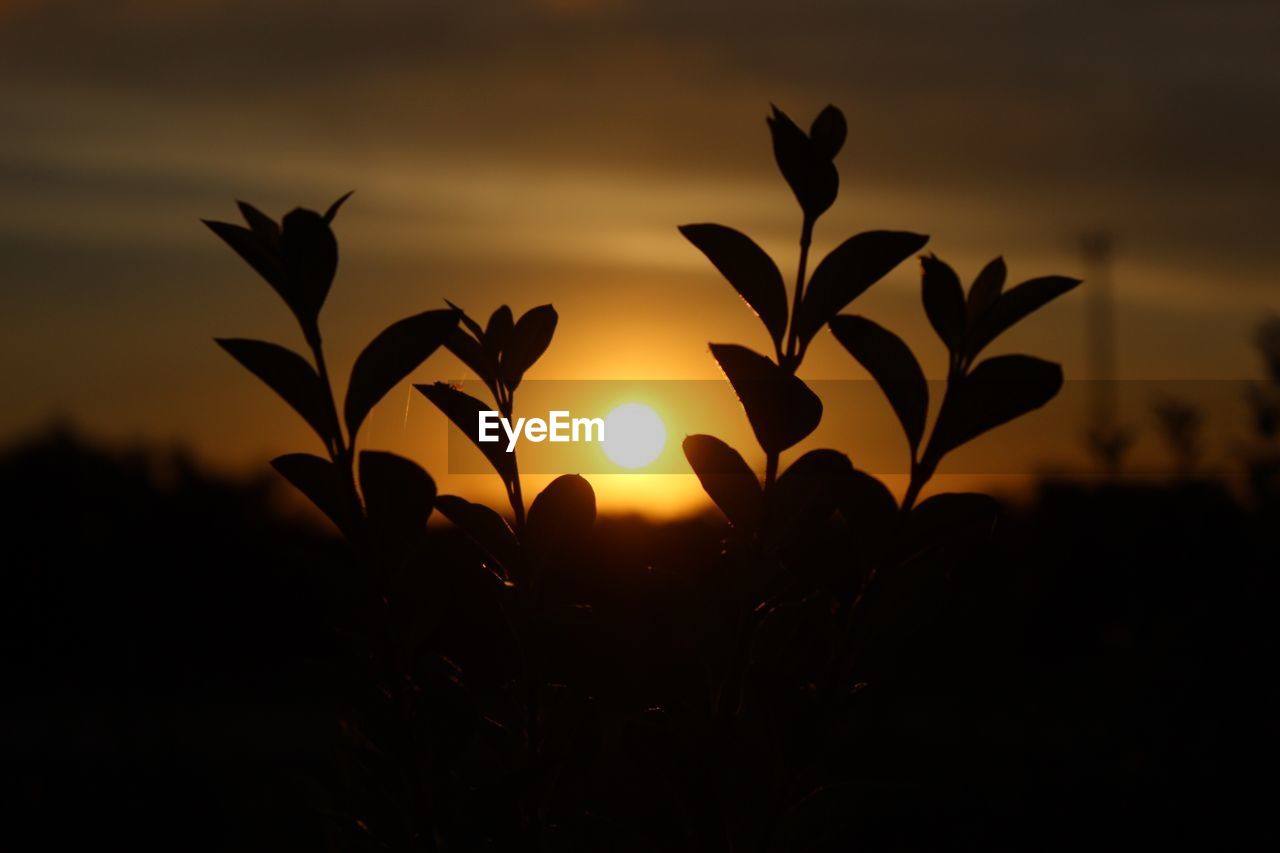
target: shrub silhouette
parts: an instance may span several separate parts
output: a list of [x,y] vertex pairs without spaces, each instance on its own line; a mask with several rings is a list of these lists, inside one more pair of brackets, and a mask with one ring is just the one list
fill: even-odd
[[908,232],[874,231],[854,235],[832,250],[805,279],[816,221],[837,199],[839,179],[834,160],[845,140],[846,124],[841,111],[829,105],[816,117],[807,134],[776,106],[768,120],[776,162],[802,209],[798,267],[789,317],[783,277],[774,261],[746,235],[720,224],[683,225],[679,231],[705,255],[761,318],[775,346],[773,359],[738,345],[712,343],[709,348],[739,396],[766,460],[763,489],[739,453],[712,436],[694,435],[685,440],[685,454],[708,493],[734,524],[750,536],[761,532],[756,526],[782,523],[795,504],[774,499],[775,490],[792,491],[786,479],[821,479],[830,493],[820,504],[834,506],[848,501],[859,491],[864,502],[884,504],[879,488],[832,451],[812,451],[778,478],[779,455],[814,431],[822,418],[822,401],[795,375],[813,338],[825,325],[880,385],[902,426],[911,453],[911,480],[900,507],[909,512],[945,455],[982,434],[1047,403],[1063,384],[1060,366],[1026,355],[997,356],[975,364],[979,354],[1003,332],[1080,282],[1060,275],[1033,279],[1005,291],[1006,268],[1002,257],[991,261],[978,275],[966,293],[953,269],[933,255],[921,257],[924,312],[949,352],[946,390],[927,443],[924,439],[929,407],[928,384],[913,351],[897,336],[866,317],[840,314],[850,303],[927,242],[928,237]]
[[1191,479],[1202,451],[1201,434],[1204,419],[1201,411],[1188,402],[1171,397],[1165,397],[1152,402],[1151,410],[1173,461],[1176,475],[1184,479]]
[[[597,518],[594,490],[579,475],[561,475],[526,506],[516,454],[476,438],[477,413],[492,408],[512,420],[522,379],[551,345],[559,319],[552,305],[536,306],[519,317],[502,304],[483,326],[455,304],[399,321],[375,338],[354,363],[340,415],[325,361],[318,318],[337,269],[338,247],[330,225],[343,199],[323,214],[297,209],[278,223],[242,203],[245,225],[208,223],[286,301],[302,328],[312,359],[267,342],[220,338],[219,343],[299,413],[319,436],[326,455],[287,454],[273,466],[333,520],[371,570],[351,659],[359,674],[343,724],[350,755],[344,840],[413,849],[604,849],[617,839],[684,839],[690,849],[816,849],[807,832],[829,826],[841,795],[823,785],[825,756],[860,743],[849,730],[864,684],[891,670],[894,642],[928,615],[940,578],[990,534],[997,507],[983,494],[920,495],[948,452],[1052,399],[1063,381],[1059,366],[1024,354],[978,358],[1001,333],[1079,282],[1059,277],[1033,279],[1006,291],[1003,260],[988,263],[966,292],[953,270],[934,256],[921,257],[924,312],[949,351],[945,390],[930,425],[930,395],[922,368],[906,342],[868,318],[844,312],[857,297],[926,245],[927,236],[901,231],[869,231],[849,237],[808,268],[816,225],[839,196],[838,155],[847,132],[841,112],[828,106],[805,132],[777,108],[768,120],[776,162],[801,209],[798,265],[790,293],[775,261],[746,235],[719,224],[680,227],[762,320],[773,353],[715,341],[709,348],[740,400],[764,459],[762,480],[740,452],[712,435],[687,436],[683,451],[705,490],[733,526],[722,557],[694,559],[693,539],[681,540],[695,566],[658,600],[673,613],[696,608],[681,654],[701,664],[696,676],[660,680],[656,699],[628,683],[633,674],[603,653],[592,669],[591,643],[613,626],[588,625],[592,605],[580,604],[583,589],[612,604],[629,632],[675,617],[636,606],[625,591],[603,592],[602,573],[612,584],[637,583],[602,572],[590,534]],[[439,495],[428,472],[389,451],[356,450],[360,427],[374,405],[442,345],[481,378],[492,404],[442,382],[414,386],[473,441],[502,481],[511,515],[455,495]],[[813,434],[824,404],[798,374],[812,341],[826,327],[877,382],[901,425],[911,460],[911,479],[902,501],[836,449],[811,449],[780,471],[781,455]],[[466,538],[470,551],[427,533],[426,520],[437,509]],[[626,636],[609,648],[633,653],[642,677],[652,650]],[[637,826],[656,820],[652,837]]]
[[[777,264],[745,234],[718,224],[685,225],[679,229],[713,264],[762,320],[774,345],[772,358],[736,344],[712,343],[709,349],[735,390],[765,458],[763,484],[739,451],[711,435],[690,435],[683,444],[684,453],[705,490],[735,528],[721,611],[728,640],[713,680],[714,716],[737,752],[746,751],[771,770],[756,788],[788,792],[803,770],[840,739],[840,721],[870,664],[862,649],[869,629],[885,630],[885,601],[900,624],[914,619],[931,570],[919,557],[937,546],[973,541],[989,532],[997,515],[994,500],[978,494],[940,494],[918,503],[920,493],[947,454],[993,428],[1042,406],[1056,395],[1063,381],[1060,366],[1026,355],[978,356],[1004,331],[1080,282],[1060,276],[1036,278],[1005,291],[1006,266],[999,257],[982,270],[966,293],[953,269],[933,255],[921,257],[924,312],[949,352],[945,391],[930,431],[928,383],[915,355],[901,338],[866,317],[840,313],[861,294],[923,246],[929,238],[906,231],[869,231],[850,237],[825,256],[807,276],[815,224],[838,197],[839,177],[834,162],[845,138],[845,120],[838,109],[828,105],[805,132],[776,106],[768,121],[776,163],[801,208],[798,266],[790,302]],[[811,340],[826,326],[881,387],[901,426],[910,452],[911,478],[900,505],[880,481],[854,467],[846,455],[831,449],[809,450],[779,475],[779,455],[809,436],[822,420],[822,401],[797,375]],[[813,805],[794,793],[765,797],[750,814],[734,813],[727,831],[738,840],[779,836],[787,813],[802,814]],[[783,721],[791,739],[783,745],[754,744],[746,731]],[[854,538],[834,546],[823,528],[837,510]],[[723,805],[739,795],[742,777],[722,780],[715,795]],[[864,612],[874,598],[881,612]]]
[[[281,296],[298,321],[314,362],[276,343],[225,337],[216,342],[303,417],[319,437],[329,458],[303,453],[286,454],[271,461],[274,468],[333,521],[354,546],[380,549],[381,556],[399,562],[421,541],[437,490],[431,476],[413,461],[387,451],[356,451],[357,434],[367,415],[383,396],[433,354],[456,326],[460,313],[453,309],[428,311],[401,320],[386,328],[365,347],[352,366],[340,425],[335,397],[324,354],[319,316],[338,269],[338,245],[330,225],[350,192],[333,203],[324,214],[298,207],[278,223],[247,202],[238,203],[246,226],[209,220],[204,223],[242,258]],[[355,478],[358,457],[359,487]]]
[[[371,570],[363,628],[364,687],[357,695],[358,718],[346,722],[356,755],[373,746],[389,764],[373,772],[367,787],[385,792],[380,805],[393,813],[381,823],[405,827],[400,843],[417,847],[433,831],[442,833],[441,816],[420,802],[424,789],[457,800],[455,747],[423,745],[417,732],[423,718],[437,720],[443,737],[454,719],[453,737],[468,737],[482,718],[459,712],[457,667],[438,650],[423,649],[412,575],[400,571],[425,554],[428,517],[436,508],[485,552],[485,564],[500,581],[496,604],[505,611],[513,641],[511,666],[520,672],[514,698],[522,725],[513,731],[499,727],[493,736],[507,742],[514,733],[525,757],[506,766],[507,779],[532,778],[539,760],[542,677],[535,663],[541,655],[530,629],[543,616],[534,597],[539,571],[584,539],[595,521],[595,494],[587,481],[576,474],[558,477],[525,509],[516,457],[497,444],[478,444],[504,483],[514,517],[514,530],[497,511],[454,495],[438,495],[431,476],[413,461],[386,451],[355,450],[359,428],[378,401],[443,345],[481,377],[503,417],[512,417],[519,383],[551,343],[558,320],[554,307],[542,304],[515,320],[508,305],[497,309],[483,329],[457,306],[421,313],[395,323],[374,338],[354,362],[340,420],[322,346],[319,315],[337,270],[338,248],[331,225],[347,194],[322,214],[298,208],[277,223],[246,202],[239,205],[246,224],[205,223],[280,294],[299,322],[313,361],[272,342],[219,338],[217,343],[287,402],[317,432],[328,458],[298,452],[276,458],[271,465],[332,520]],[[443,382],[415,387],[476,442],[477,413],[490,406]],[[468,593],[466,580],[452,582],[451,607],[479,620],[486,604]],[[514,799],[490,809],[505,816],[516,812],[528,785],[506,783]],[[537,820],[525,817],[513,838],[537,831]],[[395,838],[383,828],[376,837]],[[387,799],[387,788],[403,791]]]
[[1259,507],[1274,513],[1280,506],[1280,316],[1273,315],[1262,321],[1256,330],[1254,340],[1262,360],[1267,379],[1266,383],[1251,383],[1247,391],[1247,401],[1252,414],[1254,439],[1251,446],[1246,451],[1246,464],[1251,492]]
[[[538,565],[560,544],[579,540],[595,522],[595,495],[589,483],[578,474],[561,475],[543,490],[526,512],[515,451],[508,452],[501,442],[483,443],[478,440],[477,422],[480,411],[491,410],[487,404],[448,384],[439,382],[429,385],[416,385],[417,389],[444,413],[482,452],[502,481],[514,516],[514,531],[496,511],[456,496],[442,496],[437,502],[440,510],[488,555],[503,582],[519,586],[532,594]],[[551,304],[530,309],[515,322],[511,309],[504,304],[494,311],[484,328],[451,303],[462,319],[462,327],[453,329],[444,342],[448,349],[479,376],[492,395],[497,410],[505,419],[514,420],[515,394],[525,374],[549,347],[559,318]]]

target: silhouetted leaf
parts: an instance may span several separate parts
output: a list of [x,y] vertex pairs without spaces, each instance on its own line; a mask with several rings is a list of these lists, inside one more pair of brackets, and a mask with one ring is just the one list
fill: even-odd
[[524,536],[525,542],[538,553],[545,553],[568,544],[579,542],[590,532],[596,518],[596,500],[594,491],[587,480],[576,474],[567,474],[556,478],[535,498],[527,514]]
[[277,251],[280,232],[280,227],[274,220],[249,203],[237,200],[237,206],[250,229],[263,241],[263,245],[273,251]]
[[1010,355],[991,358],[981,363],[955,385],[945,398],[926,453],[935,462],[949,451],[998,426],[1042,406],[1054,397],[1062,385],[1063,377],[1060,365],[1026,355]]
[[336,240],[328,223],[321,215],[313,211],[298,208],[284,216],[280,239],[280,252],[286,279],[286,300],[306,330],[313,328],[333,281],[338,263],[338,249]]
[[959,351],[966,329],[966,313],[965,296],[961,283],[951,267],[934,256],[922,257],[922,291],[925,310],[933,328],[951,352]]
[[822,415],[822,402],[805,383],[764,356],[738,345],[712,343],[709,348],[730,381],[743,405],[758,441],[766,453],[778,453],[801,441],[817,427]]
[[852,472],[841,510],[851,523],[856,519],[870,520],[878,523],[897,513],[898,505],[891,492],[880,480],[865,472],[855,468]]
[[475,372],[487,384],[493,383],[497,367],[479,342],[461,328],[456,327],[448,333],[444,342],[447,349]]
[[707,494],[724,513],[734,527],[748,531],[753,530],[758,522],[762,497],[761,485],[756,475],[738,452],[720,439],[707,435],[690,435],[685,438],[681,448]]
[[855,235],[830,252],[819,264],[810,278],[794,323],[802,350],[830,320],[857,297],[927,243],[929,237],[908,232],[872,231]]
[[354,190],[347,192],[337,199],[328,207],[323,216],[326,223],[332,223],[340,209],[344,204],[353,194]]
[[350,439],[353,446],[357,431],[368,413],[384,395],[414,370],[442,344],[450,332],[457,328],[457,314],[451,310],[432,310],[406,318],[391,325],[371,341],[354,363],[345,401],[344,413]]
[[503,517],[489,507],[451,495],[439,495],[435,502],[436,508],[499,565],[510,571],[514,570],[518,561],[518,544],[514,534]]
[[997,257],[986,265],[976,278],[970,287],[966,303],[967,321],[970,330],[975,324],[1000,297],[1007,275],[1006,265],[1002,257]]
[[481,341],[485,350],[496,363],[499,359],[500,354],[509,341],[514,325],[513,313],[509,306],[501,304],[491,315],[484,331]]
[[521,382],[524,374],[543,354],[549,346],[557,326],[558,316],[552,305],[542,305],[527,311],[516,323],[502,352],[499,368],[504,384],[513,391]]
[[459,428],[486,457],[505,483],[511,484],[517,475],[514,453],[506,452],[507,443],[504,436],[495,442],[479,442],[479,416],[481,411],[494,411],[489,405],[443,382],[437,382],[431,385],[418,384],[414,386],[441,410],[452,423]]
[[850,473],[838,507],[849,528],[857,534],[861,542],[872,549],[872,556],[878,556],[886,544],[892,540],[897,529],[899,516],[897,502],[886,486],[876,478],[858,469],[853,469]]
[[471,333],[478,342],[483,340],[484,334],[483,330],[476,321],[469,316],[463,309],[446,299],[445,302],[453,310],[457,311],[463,324]]
[[436,494],[436,486],[429,474],[413,461],[393,453],[367,450],[359,454],[359,478],[368,520],[381,534],[399,537],[425,532]]
[[284,267],[278,253],[278,247],[268,243],[262,235],[246,227],[229,223],[207,220],[202,220],[207,227],[235,251],[245,261],[292,307],[289,296]]
[[833,105],[829,105],[820,112],[811,125],[809,136],[815,151],[828,159],[834,159],[842,147],[847,136],[847,124],[842,112]]
[[1059,276],[1047,276],[1026,281],[1000,295],[981,318],[976,321],[966,343],[966,348],[969,358],[975,357],[996,337],[1019,321],[1054,299],[1080,285],[1080,280]]
[[272,460],[272,466],[331,520],[348,538],[352,533],[355,520],[355,508],[352,497],[345,488],[342,475],[331,461],[310,454],[295,453],[279,456]]
[[909,521],[912,543],[918,547],[943,545],[955,542],[979,542],[989,537],[993,530],[1000,511],[1000,505],[993,497],[979,493],[943,493],[924,500],[911,511]]
[[906,434],[914,458],[924,430],[928,408],[928,386],[922,370],[908,346],[893,333],[864,317],[845,315],[833,318],[830,324],[835,337],[871,375],[888,398]]
[[780,346],[787,324],[787,293],[781,273],[770,256],[745,234],[719,224],[692,224],[678,227],[679,232],[704,254],[762,320],[776,346]]
[[775,158],[782,174],[794,193],[807,219],[813,222],[833,204],[838,193],[839,177],[831,157],[812,143],[809,137],[783,112],[775,106],[767,122],[771,132]]
[[806,522],[826,520],[841,503],[847,493],[853,468],[847,456],[834,450],[818,449],[804,454],[778,477],[768,508],[768,526],[775,536],[784,536]]
[[215,339],[216,343],[267,385],[308,422],[328,448],[338,436],[338,427],[327,397],[327,392],[311,364],[301,356],[286,348],[273,343],[249,339]]

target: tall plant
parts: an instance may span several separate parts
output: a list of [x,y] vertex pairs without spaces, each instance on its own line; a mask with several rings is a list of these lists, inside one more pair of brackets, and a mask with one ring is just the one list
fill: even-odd
[[311,360],[281,345],[265,341],[237,338],[218,338],[217,343],[303,417],[320,439],[326,456],[295,452],[272,459],[272,466],[336,524],[350,541],[362,548],[376,548],[388,559],[402,559],[423,534],[437,495],[431,476],[411,459],[385,451],[356,451],[358,432],[371,410],[388,392],[435,352],[457,326],[460,313],[452,309],[424,311],[391,324],[371,341],[353,363],[340,418],[324,350],[319,317],[337,272],[339,253],[331,223],[350,193],[335,201],[323,214],[299,207],[277,222],[249,203],[238,203],[245,225],[205,220],[205,224],[237,253],[282,298],[299,323]]

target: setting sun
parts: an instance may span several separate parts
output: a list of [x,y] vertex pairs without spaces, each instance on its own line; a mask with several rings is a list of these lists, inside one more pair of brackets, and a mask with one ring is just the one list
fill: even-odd
[[651,407],[638,403],[626,403],[616,407],[605,417],[605,436],[603,447],[606,456],[616,464],[625,468],[634,469],[648,465],[658,458],[666,442],[666,429],[662,420]]

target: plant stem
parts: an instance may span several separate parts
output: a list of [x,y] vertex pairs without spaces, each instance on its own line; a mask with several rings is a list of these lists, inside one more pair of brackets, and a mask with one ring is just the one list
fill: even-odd
[[323,386],[335,433],[332,439],[332,446],[328,448],[332,462],[339,470],[349,495],[356,517],[361,516],[361,501],[356,487],[354,473],[354,444],[349,446],[344,438],[337,412],[336,400],[323,352],[322,344],[318,329],[306,335],[313,355],[318,376]]
[[910,481],[902,503],[902,512],[910,512],[917,500],[922,489],[935,473],[941,457],[935,454],[933,439],[937,437],[938,424],[944,422],[943,416],[946,412],[956,388],[964,378],[965,370],[958,355],[953,354],[950,359],[945,391],[939,410],[939,415],[933,426],[933,432],[918,460],[913,456]]
[[794,302],[792,311],[787,349],[787,360],[792,373],[799,366],[798,337],[796,326],[796,319],[800,310],[807,271],[807,264],[814,224],[813,220],[806,215],[803,222],[800,240],[800,249],[796,281],[794,291]]
[[902,511],[906,513],[911,511],[923,487],[929,478],[920,465],[913,461],[910,481],[902,503]]
[[329,449],[332,459],[336,463],[346,455],[346,446],[341,427],[338,420],[336,401],[323,352],[321,340],[318,332],[306,335],[312,352],[318,376],[325,390],[326,400],[336,433],[332,437],[332,445]]
[[515,515],[516,529],[517,534],[522,532],[525,522],[525,510],[522,492],[522,488],[518,468],[513,461],[516,471],[509,493],[509,499]]
[[[513,481],[507,485],[508,496],[515,518],[515,533],[520,534],[523,530],[525,519],[525,509],[519,472],[518,464],[513,451],[512,458],[512,466],[515,471]],[[502,415],[509,420],[513,417],[514,407],[514,392],[506,389],[504,394],[495,394],[496,400]],[[498,391],[504,391],[505,385],[499,382]]]

